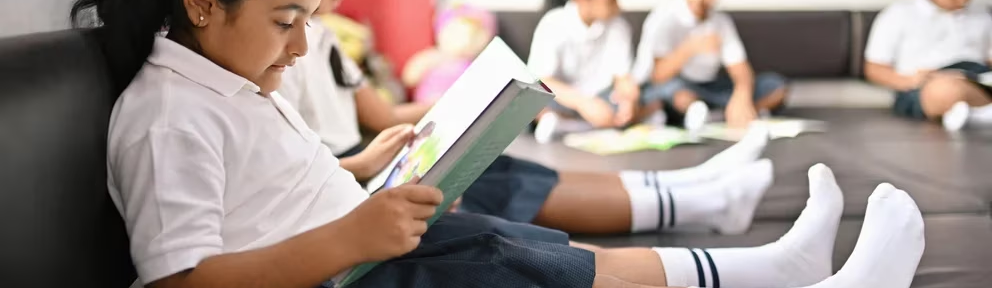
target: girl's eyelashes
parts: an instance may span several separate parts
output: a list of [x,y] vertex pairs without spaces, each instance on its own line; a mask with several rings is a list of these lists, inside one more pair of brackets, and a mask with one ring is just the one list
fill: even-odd
[[284,30],[288,30],[293,28],[295,26],[291,23],[282,23],[284,22],[275,21],[276,25],[283,29]]
[[[292,23],[285,23],[277,21],[275,21],[276,25],[283,29],[284,30],[289,30],[295,27],[296,26]],[[305,22],[305,24],[307,27],[311,27],[311,24],[309,20]]]

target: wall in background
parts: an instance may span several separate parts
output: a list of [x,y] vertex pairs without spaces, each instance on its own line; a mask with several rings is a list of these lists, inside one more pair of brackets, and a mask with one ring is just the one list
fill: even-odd
[[[780,10],[784,11],[807,10],[844,10],[867,11],[879,10],[889,4],[900,0],[718,0],[722,8],[730,10]],[[536,11],[541,9],[545,0],[460,0],[460,1],[477,5],[499,11]],[[623,8],[629,10],[648,10],[661,1],[682,1],[680,0],[618,0]],[[982,3],[992,4],[992,0],[971,0]]]
[[0,0],[0,37],[5,37],[30,33],[51,31],[69,28],[69,10],[74,0]]
[[[51,31],[69,28],[68,12],[74,0],[1,0],[0,5],[0,37],[5,37],[30,33]],[[730,10],[855,10],[859,11],[870,10],[879,10],[888,4],[899,0],[719,0],[722,8]],[[541,9],[545,0],[458,0],[464,2],[478,5],[497,11],[536,11]],[[629,10],[648,10],[660,1],[682,1],[680,0],[619,0],[622,7]],[[992,0],[971,0],[991,5]],[[345,0],[349,1],[364,1],[362,0]]]

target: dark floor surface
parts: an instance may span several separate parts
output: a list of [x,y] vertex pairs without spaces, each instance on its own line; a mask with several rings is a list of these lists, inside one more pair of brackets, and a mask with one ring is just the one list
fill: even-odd
[[[989,213],[992,202],[992,130],[967,129],[957,133],[948,133],[938,124],[896,118],[884,109],[791,109],[784,115],[828,121],[828,132],[817,134],[806,134],[794,139],[780,139],[770,143],[763,157],[772,159],[775,165],[775,183],[759,205],[754,226],[745,235],[725,236],[704,233],[666,234],[655,233],[604,237],[575,235],[575,240],[607,246],[666,246],[713,247],[756,246],[775,240],[786,232],[803,208],[808,195],[806,170],[815,163],[824,163],[832,168],[845,195],[845,211],[835,248],[834,267],[838,270],[852,251],[859,233],[868,195],[880,182],[889,182],[906,191],[915,199],[924,215],[927,246],[912,287],[992,288],[992,218]],[[665,152],[651,151],[604,157],[568,148],[559,143],[540,146],[527,134],[515,141],[508,150],[508,154],[541,163],[560,170],[581,171],[617,171],[625,169],[675,169],[696,165],[729,146],[729,142],[711,141],[701,145],[681,146]]]

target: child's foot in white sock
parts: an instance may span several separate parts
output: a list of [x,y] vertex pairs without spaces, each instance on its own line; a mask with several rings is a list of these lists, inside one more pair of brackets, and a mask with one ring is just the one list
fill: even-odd
[[697,100],[691,104],[687,109],[684,117],[684,123],[685,129],[691,132],[699,131],[706,123],[707,119],[709,116],[709,110],[707,105],[703,102]]
[[947,131],[955,131],[959,130],[964,127],[969,117],[970,108],[971,109],[967,103],[962,101],[963,102],[958,102],[953,105],[952,108],[945,113],[942,118],[943,125]]
[[772,162],[768,159],[764,159],[744,167],[742,172],[728,176],[723,183],[728,188],[728,205],[723,218],[714,223],[718,232],[727,235],[742,234],[748,230],[753,220],[753,214],[764,194],[773,183],[774,175]]
[[765,191],[770,187],[773,180],[772,164],[770,160],[764,159],[750,165],[737,168],[717,181],[698,182],[694,185],[668,186],[652,180],[647,186],[626,186],[631,200],[632,218],[632,232],[657,231],[685,228],[707,229],[726,234],[738,234],[748,230],[754,211]]
[[550,143],[555,135],[557,128],[559,120],[560,122],[559,116],[554,113],[549,112],[543,115],[539,118],[534,134],[536,142],[543,144]]
[[742,140],[711,158],[699,166],[675,170],[659,171],[623,171],[619,175],[626,188],[630,189],[646,187],[651,187],[655,181],[662,186],[669,186],[692,185],[717,179],[729,172],[757,161],[763,152],[768,142],[769,136],[768,128],[764,125],[754,124],[750,128]]
[[760,123],[755,123],[750,125],[744,137],[737,143],[714,156],[702,164],[703,166],[730,167],[738,167],[752,162],[758,159],[761,155],[769,140],[769,130],[767,126]]
[[877,287],[908,288],[911,284],[925,247],[923,219],[917,205],[908,194],[886,183],[879,185],[869,198],[866,215],[859,238],[853,252],[845,264],[837,274],[809,288],[872,288]]
[[810,197],[807,205],[790,231],[776,242],[755,248],[734,248],[712,249],[655,248],[665,264],[667,284],[675,287],[694,286],[707,287],[710,283],[714,287],[720,283],[739,288],[795,287],[813,284],[830,276],[834,241],[843,208],[843,196],[834,179],[831,171],[825,165],[819,164],[810,169]]

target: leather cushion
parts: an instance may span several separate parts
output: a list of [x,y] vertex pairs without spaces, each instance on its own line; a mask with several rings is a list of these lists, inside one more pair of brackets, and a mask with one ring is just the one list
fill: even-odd
[[108,196],[106,180],[106,137],[109,118],[114,99],[101,50],[94,31],[62,31],[0,40],[0,86],[5,88],[0,95],[0,232],[0,287],[127,287],[135,278],[129,255],[125,227]]

